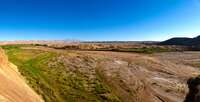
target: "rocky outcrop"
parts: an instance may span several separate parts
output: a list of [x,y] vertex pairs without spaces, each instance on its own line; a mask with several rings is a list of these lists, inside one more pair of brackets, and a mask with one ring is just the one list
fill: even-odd
[[0,49],[0,102],[41,102],[43,101],[41,97],[36,94],[26,83],[23,78],[19,73],[16,66],[9,62],[7,57],[2,49]]
[[189,90],[189,91],[184,102],[200,102],[200,76],[199,76],[195,78],[190,78],[187,82]]

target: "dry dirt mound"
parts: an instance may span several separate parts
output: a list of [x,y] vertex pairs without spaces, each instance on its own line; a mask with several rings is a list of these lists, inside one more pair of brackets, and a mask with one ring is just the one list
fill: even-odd
[[16,66],[9,62],[7,57],[2,49],[0,49],[0,102],[42,102],[42,99],[27,85],[23,79],[23,78],[18,72]]

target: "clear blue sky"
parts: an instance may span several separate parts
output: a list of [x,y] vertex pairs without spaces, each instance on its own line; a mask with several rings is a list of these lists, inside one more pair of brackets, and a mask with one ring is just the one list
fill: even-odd
[[59,39],[67,39],[90,40],[164,40],[168,38],[178,36],[182,36],[193,37],[200,34],[200,0],[0,0],[0,40],[39,40],[44,39],[48,40]]

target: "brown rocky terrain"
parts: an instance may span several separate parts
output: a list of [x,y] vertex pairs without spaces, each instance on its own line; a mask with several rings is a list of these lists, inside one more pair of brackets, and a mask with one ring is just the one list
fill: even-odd
[[19,73],[16,66],[9,62],[7,57],[2,49],[0,49],[0,102],[42,102],[42,99],[26,84],[23,78]]

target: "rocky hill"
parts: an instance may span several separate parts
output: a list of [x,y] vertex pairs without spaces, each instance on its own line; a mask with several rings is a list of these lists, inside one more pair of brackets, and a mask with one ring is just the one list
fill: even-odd
[[200,36],[198,36],[194,38],[188,38],[184,37],[180,38],[182,37],[178,38],[172,38],[168,40],[164,41],[159,44],[164,45],[177,45],[192,46],[199,46],[200,44]]
[[0,102],[42,102],[42,99],[26,84],[22,76],[19,74],[16,66],[9,62],[7,57],[2,49],[0,49]]

